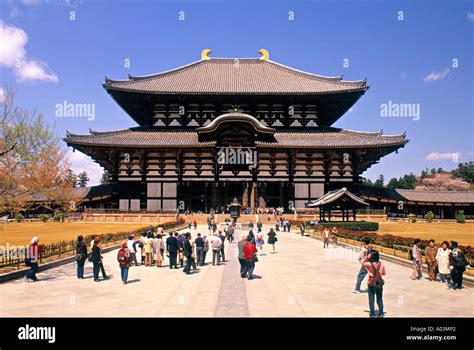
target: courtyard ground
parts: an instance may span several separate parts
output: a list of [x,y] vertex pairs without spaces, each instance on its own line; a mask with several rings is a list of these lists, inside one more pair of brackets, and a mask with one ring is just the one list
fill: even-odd
[[[163,316],[304,316],[368,317],[367,293],[351,294],[359,268],[357,261],[358,250],[340,247],[323,248],[321,241],[293,233],[278,233],[277,253],[270,255],[269,246],[265,245],[265,254],[260,258],[254,273],[260,277],[251,281],[240,278],[236,243],[226,244],[227,262],[220,266],[203,266],[196,274],[186,275],[179,270],[171,270],[167,267],[131,267],[129,275],[130,284],[122,285],[115,251],[104,254],[105,269],[113,278],[96,283],[90,278],[92,271],[90,264],[86,263],[86,279],[78,280],[75,276],[75,264],[69,264],[40,273],[38,283],[29,283],[22,279],[0,285],[0,316],[121,316],[125,317],[142,316],[158,317]],[[387,274],[384,295],[386,317],[440,317],[473,316],[473,291],[470,287],[457,291],[448,290],[442,283],[425,280],[413,281],[409,279],[410,268],[386,261]],[[201,225],[195,230],[191,230],[194,237],[197,232],[207,233],[207,228]]]

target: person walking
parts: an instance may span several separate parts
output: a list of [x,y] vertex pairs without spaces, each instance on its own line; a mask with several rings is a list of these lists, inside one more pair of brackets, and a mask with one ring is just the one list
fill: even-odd
[[139,244],[141,259],[141,265],[145,265],[145,259],[146,255],[145,250],[145,241],[147,237],[147,232],[143,232],[143,233],[139,240]]
[[38,280],[36,276],[38,272],[39,268],[39,261],[42,251],[41,247],[38,244],[39,240],[38,237],[33,237],[27,252],[27,256],[25,258],[25,263],[31,269],[27,273],[25,277],[29,282],[35,282]]
[[118,252],[117,255],[117,261],[118,261],[121,272],[121,279],[123,284],[127,284],[128,276],[129,269],[131,265],[130,252],[127,241],[123,241],[121,247]]
[[361,283],[367,274],[367,271],[362,265],[368,253],[372,248],[370,239],[366,237],[365,236],[362,240],[362,242],[363,246],[362,246],[360,254],[358,258],[358,263],[359,261],[360,267],[359,272],[356,279],[356,284],[353,293],[358,294],[360,294]]
[[248,234],[247,239],[248,242],[252,242],[255,246],[255,236],[252,229],[250,229]]
[[233,223],[231,223],[228,228],[228,238],[227,236],[229,243],[232,243],[234,241],[235,227]]
[[257,231],[258,233],[262,232],[262,222],[259,220],[257,223]]
[[[379,252],[373,249],[367,256],[365,260],[362,265],[366,269],[369,276],[368,281],[368,293],[370,316],[372,318],[378,317],[379,318],[383,318],[384,314],[383,295],[383,291],[384,281],[382,276],[386,275],[386,271],[385,267],[383,263],[379,261]],[[376,315],[375,308],[375,298],[377,303],[378,308],[378,312]]]
[[451,272],[452,288],[454,290],[463,288],[462,283],[463,285],[463,274],[468,264],[467,260],[462,252],[459,248],[458,243],[452,240],[451,245],[452,250],[449,256],[449,268]]
[[418,280],[422,278],[422,258],[420,248],[420,239],[415,239],[413,243],[413,246],[411,252],[411,259],[413,263],[413,269],[412,274],[410,278],[413,280]]
[[87,257],[87,246],[84,241],[83,235],[79,235],[77,238],[76,247],[76,252],[77,274],[77,278],[80,279],[84,279],[84,267]]
[[330,232],[328,228],[326,227],[325,227],[322,234],[323,240],[323,248],[329,247],[329,242]]
[[430,281],[436,281],[437,271],[437,264],[436,257],[438,249],[438,248],[435,244],[434,238],[429,240],[429,244],[425,249],[425,258],[427,266],[429,278]]
[[212,240],[211,242],[213,254],[212,259],[212,265],[215,266],[217,260],[217,264],[219,267],[220,263],[220,255],[221,251],[222,241],[217,235],[215,235]]
[[223,234],[221,230],[218,231],[218,236],[221,240],[222,242],[221,246],[220,251],[221,262],[225,262],[226,261],[225,258],[225,241],[226,237]]
[[[98,263],[100,271],[104,280],[108,280],[109,278],[106,273],[105,270],[102,259],[102,255]],[[95,237],[93,241],[92,242],[92,247],[96,245],[97,244],[101,252],[102,250],[99,234],[94,236]],[[92,252],[92,249],[91,250]]]
[[273,228],[271,228],[268,234],[268,244],[272,246],[272,253],[275,253],[275,244],[278,240],[277,236]]
[[337,246],[337,240],[338,236],[337,229],[336,227],[333,227],[331,231],[331,236],[333,245],[336,246]]
[[256,246],[258,251],[258,255],[261,256],[263,253],[263,249],[264,241],[263,234],[260,230],[258,233],[257,231],[256,242]]
[[136,242],[132,234],[128,236],[127,246],[129,250],[130,254],[130,261],[131,265],[132,263],[136,266],[138,266],[138,264],[136,256],[137,249],[136,246]]
[[451,251],[449,248],[449,244],[447,241],[443,241],[440,248],[438,248],[436,259],[438,266],[438,270],[440,278],[440,282],[443,283],[447,283],[450,279],[449,258]]
[[178,258],[181,268],[185,267],[184,266],[184,242],[186,239],[184,234],[180,234],[176,233],[178,241],[179,249],[178,254]]
[[166,243],[166,250],[169,257],[169,261],[170,269],[174,268],[177,269],[177,257],[179,249],[179,245],[178,242],[177,237],[171,232],[169,237],[167,238]]
[[145,259],[145,266],[152,266],[153,254],[153,237],[152,233],[148,233],[147,237],[144,241]]
[[153,243],[153,247],[155,262],[156,267],[161,267],[162,265],[163,258],[162,247],[164,248],[164,243],[161,234],[157,234],[156,238],[154,238]]
[[195,218],[193,222],[194,230],[198,229],[197,228],[197,221]]
[[204,245],[201,262],[201,265],[206,265],[206,257],[207,253],[209,250],[209,240],[207,239],[207,235],[204,235],[203,238]]
[[304,236],[305,234],[305,227],[304,223],[301,223],[300,228],[300,232],[301,236]]
[[187,232],[184,237],[183,246],[183,254],[186,259],[186,264],[183,270],[184,273],[188,274],[192,273],[190,271],[192,263],[192,246],[190,242],[191,237],[191,233]]
[[247,243],[247,238],[244,234],[241,239],[238,243],[238,258],[240,265],[240,272],[241,278],[247,278],[247,269],[248,271],[247,261],[245,257],[245,253],[244,248]]
[[196,257],[197,261],[196,262],[198,266],[201,266],[203,264],[202,259],[203,258],[204,242],[203,238],[202,238],[200,232],[199,234],[198,232],[197,237],[194,242]]
[[93,264],[93,274],[94,282],[99,282],[99,274],[102,257],[101,254],[100,240],[97,236],[94,240],[94,244],[92,248],[91,254],[89,258],[89,259]]
[[247,242],[244,247],[244,251],[245,257],[247,264],[247,276],[248,280],[252,280],[254,277],[253,278],[253,273],[255,268],[255,264],[258,260],[256,256],[257,250],[256,246],[250,241],[247,238]]

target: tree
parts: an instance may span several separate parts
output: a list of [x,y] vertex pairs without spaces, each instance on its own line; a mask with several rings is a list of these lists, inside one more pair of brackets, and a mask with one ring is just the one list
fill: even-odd
[[469,183],[459,178],[455,178],[452,174],[448,173],[438,173],[434,175],[423,179],[421,179],[421,184],[415,188],[416,190],[431,191],[464,191],[469,190]]
[[7,87],[4,98],[0,105],[1,113],[0,122],[0,211],[15,214],[27,208],[34,196],[46,197],[49,202],[54,202],[58,205],[63,205],[69,201],[72,196],[72,185],[69,181],[67,171],[69,167],[65,159],[65,152],[61,150],[59,140],[53,129],[53,126],[44,121],[43,116],[35,110],[29,110],[18,107],[15,103],[15,93],[13,89]]
[[379,175],[378,179],[374,182],[374,187],[383,188],[384,186],[384,177],[383,175]]
[[100,180],[100,184],[109,184],[110,182],[110,173],[106,170],[105,169]]
[[88,182],[91,180],[89,179],[86,171],[83,171],[77,175],[77,178],[76,187],[86,187]]
[[474,183],[474,162],[470,161],[472,162],[460,163],[459,162],[457,169],[453,170],[452,172],[453,176],[460,178],[470,183]]

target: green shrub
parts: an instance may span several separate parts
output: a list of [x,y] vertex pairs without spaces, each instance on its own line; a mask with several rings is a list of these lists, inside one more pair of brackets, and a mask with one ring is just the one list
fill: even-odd
[[409,222],[412,223],[416,223],[417,219],[416,215],[414,214],[409,214]]
[[432,222],[434,218],[434,213],[431,211],[430,211],[426,213],[424,217],[425,217],[425,218],[428,223],[432,223]]
[[62,221],[62,214],[59,210],[55,210],[53,215],[53,219],[55,222],[59,222]]
[[464,210],[459,210],[457,215],[456,217],[456,221],[457,223],[461,223],[463,224],[465,223],[465,219]]
[[24,218],[24,215],[20,213],[18,213],[17,215],[16,213],[15,220],[18,222],[22,222]]
[[49,218],[47,214],[42,214],[40,215],[39,216],[40,220],[44,222],[47,222]]

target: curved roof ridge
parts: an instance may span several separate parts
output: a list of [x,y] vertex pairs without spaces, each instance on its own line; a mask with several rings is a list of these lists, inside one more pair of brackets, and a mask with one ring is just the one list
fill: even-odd
[[89,131],[90,135],[86,135],[84,136],[97,135],[104,135],[121,133],[131,131],[132,128],[125,128],[123,129],[108,130],[100,131],[89,129]]
[[144,80],[170,74],[181,71],[196,65],[200,63],[206,62],[209,60],[199,60],[181,66],[160,72],[146,75],[138,76],[134,76],[130,74],[128,75],[128,79],[118,80],[110,79],[106,77],[106,83],[110,82],[123,83],[131,82],[140,80]]
[[302,75],[313,77],[315,78],[324,80],[343,84],[358,85],[362,84],[366,82],[366,79],[353,81],[343,80],[342,79],[343,75],[337,76],[325,76],[305,71],[288,66],[271,60],[266,60],[268,61],[261,61],[263,62],[267,62],[275,65],[295,73],[304,74]]
[[374,132],[368,131],[360,131],[349,129],[341,129],[341,132],[349,133],[359,135],[376,136],[381,136],[381,131],[372,131]]

